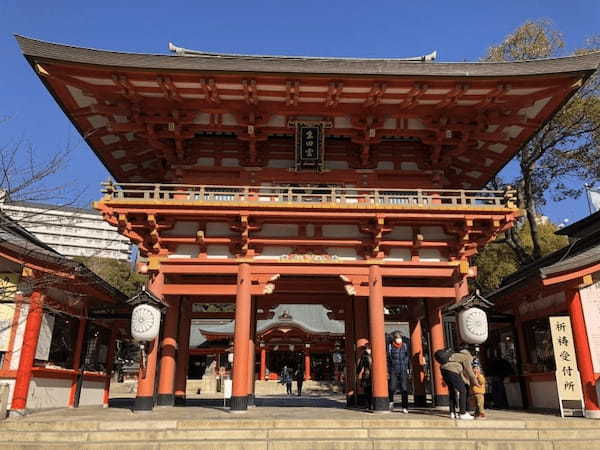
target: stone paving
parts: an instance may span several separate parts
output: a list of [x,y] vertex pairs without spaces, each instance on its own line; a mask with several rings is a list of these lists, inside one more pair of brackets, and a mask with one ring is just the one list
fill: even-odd
[[[376,418],[380,420],[400,419],[405,420],[450,420],[446,408],[433,409],[429,408],[410,409],[409,414],[402,414],[399,408],[388,414],[375,414],[369,411],[345,408],[345,396],[337,394],[328,395],[286,396],[264,396],[256,399],[256,407],[250,407],[246,413],[231,413],[228,408],[223,406],[223,399],[214,395],[196,396],[190,399],[185,407],[157,407],[151,412],[136,414],[132,412],[133,398],[123,396],[112,398],[110,408],[89,407],[52,409],[35,411],[20,420],[32,421],[75,420],[187,420],[242,418],[268,420],[272,419],[357,420]],[[488,420],[541,420],[545,421],[586,420],[579,418],[562,419],[553,412],[502,410],[488,410]]]

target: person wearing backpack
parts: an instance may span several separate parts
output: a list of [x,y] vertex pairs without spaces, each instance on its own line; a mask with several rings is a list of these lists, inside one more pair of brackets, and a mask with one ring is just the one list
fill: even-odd
[[409,367],[409,354],[407,345],[405,344],[399,331],[395,331],[392,335],[392,341],[388,346],[387,356],[389,380],[389,395],[390,409],[393,409],[394,401],[394,395],[396,391],[401,391],[401,405],[403,413],[408,413]]
[[[467,383],[470,382],[471,386],[480,386],[473,371],[472,366],[473,359],[468,349],[464,349],[458,352],[454,352],[448,357],[447,361],[441,365],[441,371],[443,380],[447,384],[449,392],[449,399],[450,417],[463,420],[471,420],[475,417],[466,412],[467,392]],[[440,354],[438,359],[438,351],[435,356],[439,363],[443,356]],[[457,398],[457,392],[459,396],[458,399],[459,412],[456,414]]]

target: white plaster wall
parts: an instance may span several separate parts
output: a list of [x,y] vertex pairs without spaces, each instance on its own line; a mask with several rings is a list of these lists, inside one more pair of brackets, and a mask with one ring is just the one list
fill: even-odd
[[177,245],[177,246],[174,252],[168,255],[169,258],[197,258],[200,250],[198,245],[185,244]]
[[398,240],[403,241],[408,240],[413,241],[413,232],[412,227],[404,226],[396,226],[388,233],[383,235],[386,240]]
[[268,161],[267,166],[267,167],[272,168],[291,168],[294,166],[294,162],[291,160],[272,159]]
[[10,366],[10,370],[17,370],[19,365],[21,351],[23,340],[24,332],[26,324],[28,314],[29,306],[23,303],[22,302],[18,320],[17,329],[13,346],[13,352],[11,357]]
[[14,379],[2,379],[1,381],[0,379],[0,384],[8,384],[9,386],[8,405],[9,410],[12,402],[12,398],[14,393],[14,387],[16,380]]
[[439,250],[433,249],[420,249],[419,252],[419,257],[421,261],[428,262],[434,262],[447,261],[447,258],[443,257],[440,252]]
[[390,261],[411,261],[411,253],[409,249],[403,248],[394,248],[389,251],[388,255],[383,260]]
[[394,162],[392,161],[379,161],[376,168],[380,170],[393,170],[394,168]]
[[71,386],[71,379],[32,378],[30,385],[27,402],[27,408],[32,409],[58,407],[67,407]]
[[347,161],[325,161],[325,168],[327,169],[340,170],[349,169],[349,165]]
[[264,224],[261,230],[254,233],[254,236],[259,237],[296,237],[298,234],[298,225],[292,224]]
[[423,236],[425,240],[441,240],[450,238],[450,236],[445,234],[444,229],[440,226],[421,226],[420,231]]
[[415,171],[419,169],[417,163],[415,162],[402,162],[401,165],[401,170],[404,170]]
[[534,381],[529,383],[533,408],[556,409],[560,409],[557,389],[555,381]]
[[173,228],[163,231],[161,235],[168,236],[174,236],[191,237],[195,236],[199,228],[199,222],[176,221]]
[[210,222],[206,224],[206,237],[217,237],[230,236],[234,234],[234,233],[230,228],[228,223],[222,222]]
[[337,256],[339,260],[345,260],[350,261],[357,260],[358,258],[355,248],[337,247],[330,247],[326,248],[326,252],[330,255]]
[[103,405],[104,387],[104,381],[84,381],[80,398],[80,405]]
[[236,158],[223,158],[221,161],[221,165],[225,167],[238,167],[239,165],[239,160]]
[[354,225],[322,225],[322,231],[323,237],[336,238],[359,238],[363,236],[360,232],[358,226]]
[[229,258],[234,256],[229,252],[229,247],[226,245],[207,245],[207,258],[212,259]]
[[521,389],[519,383],[515,382],[504,382],[509,407],[514,408],[523,408]]
[[288,255],[292,253],[292,247],[270,246],[265,246],[261,254],[254,258],[258,260],[263,259],[279,259],[280,257]]

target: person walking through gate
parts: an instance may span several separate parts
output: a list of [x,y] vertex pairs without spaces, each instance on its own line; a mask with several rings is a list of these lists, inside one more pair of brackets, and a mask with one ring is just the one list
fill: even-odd
[[286,385],[287,396],[288,395],[292,395],[292,378],[291,369],[286,366],[288,365],[285,365],[282,370],[281,377],[281,383]]
[[392,341],[388,346],[387,356],[389,380],[389,394],[390,410],[394,408],[394,394],[399,390],[401,394],[401,405],[403,413],[408,413],[408,399],[409,367],[409,355],[407,345],[405,344],[399,331],[395,331],[392,335]]
[[372,361],[371,350],[370,345],[366,339],[361,339],[357,342],[358,347],[361,352],[359,362],[357,366],[357,373],[358,405],[367,405],[368,409],[372,410],[374,409],[372,393],[372,377],[371,379]]
[[297,366],[294,376],[297,386],[297,396],[301,396],[302,389],[304,378],[304,371],[302,365],[299,363]]
[[[468,349],[462,349],[461,351],[451,353],[446,362],[441,365],[441,369],[443,380],[447,384],[449,392],[449,397],[450,417],[465,420],[472,420],[474,417],[466,411],[467,395],[467,383],[474,387],[479,386],[479,383],[473,371],[472,367],[473,359]],[[444,359],[437,355],[439,351],[435,353],[437,361],[442,363]],[[457,392],[459,396],[458,399],[459,412],[456,414],[457,396]]]

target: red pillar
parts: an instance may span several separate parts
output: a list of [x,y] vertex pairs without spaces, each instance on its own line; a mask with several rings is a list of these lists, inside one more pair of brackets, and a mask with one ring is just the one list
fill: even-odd
[[116,340],[117,333],[115,328],[112,328],[109,343],[107,355],[106,368],[106,377],[104,390],[103,403],[103,407],[109,407],[110,390],[110,386],[114,361],[114,354],[115,350]]
[[[82,354],[83,344],[85,337],[85,332],[87,320],[84,318],[80,318],[78,321],[78,331],[75,345],[73,351],[73,362],[72,366],[73,370],[78,371],[80,370],[81,360]],[[74,407],[75,395],[77,388],[77,380],[78,376],[76,372],[72,379],[68,402],[68,407]]]
[[425,376],[424,367],[425,360],[424,358],[422,342],[422,333],[421,322],[418,317],[409,321],[411,361],[413,379],[414,393],[414,404],[419,407],[426,406]]
[[[191,321],[191,311],[192,305],[191,301],[186,301],[183,297],[180,300],[180,307],[181,315],[179,319],[178,342],[178,349],[176,359],[176,368],[174,392],[175,398],[174,400],[176,405],[185,405],[186,397],[186,386],[189,362],[189,345]],[[219,359],[217,356],[217,364]]]
[[174,383],[176,368],[176,355],[178,346],[177,339],[177,333],[179,314],[179,297],[173,297],[170,302],[165,316],[161,349],[160,369],[157,402],[157,406],[174,406]]
[[346,373],[345,377],[346,395],[346,403],[349,408],[356,405],[356,369],[355,346],[354,319],[354,313],[352,305],[353,299],[349,298],[344,308],[345,330],[345,349]]
[[305,347],[304,352],[304,380],[311,380],[311,364],[310,347],[306,345],[311,345],[306,343]]
[[260,348],[260,366],[259,379],[261,380],[265,380],[266,374],[266,347],[264,343],[261,343]]
[[[426,308],[428,308],[428,313],[429,327],[431,339],[431,354],[434,355],[436,351],[445,347],[444,335],[442,317],[442,302],[436,299],[428,299],[426,302]],[[447,387],[443,381],[441,373],[440,365],[433,357],[433,371],[434,387],[435,391],[434,396],[434,401],[436,406],[444,406],[448,405],[448,391]]]
[[571,321],[576,355],[583,391],[586,417],[600,419],[600,406],[598,402],[595,385],[596,382],[594,374],[593,366],[585,322],[579,290],[575,290],[571,295],[568,303],[569,313]]
[[255,302],[251,297],[250,326],[248,345],[248,406],[254,406],[255,370],[256,361],[255,357],[256,347],[255,349],[256,327],[256,306]]
[[32,376],[32,370],[40,332],[43,314],[43,302],[40,292],[34,291],[31,295],[29,301],[29,308],[26,325],[24,332],[23,340],[12,400],[11,411],[21,415],[25,412],[30,383]]
[[[154,405],[155,383],[158,354],[159,340],[160,336],[158,336],[150,343],[146,343],[146,363],[145,367],[141,367],[138,376],[138,382],[137,393],[133,409],[134,412],[145,412],[152,411]],[[150,289],[156,296],[162,296],[162,290],[164,282],[164,275],[159,272],[154,277],[150,283]]]
[[373,361],[372,366],[373,400],[375,412],[389,412],[389,405],[387,371],[387,364],[385,334],[384,319],[384,308],[381,269],[379,265],[371,265],[369,269],[369,316],[370,340],[372,351],[372,357]]
[[234,339],[233,385],[232,388],[231,411],[242,412],[247,410],[248,402],[248,352],[250,332],[251,298],[251,282],[250,267],[248,263],[241,263],[238,269],[235,318]]

